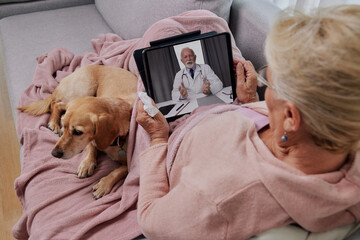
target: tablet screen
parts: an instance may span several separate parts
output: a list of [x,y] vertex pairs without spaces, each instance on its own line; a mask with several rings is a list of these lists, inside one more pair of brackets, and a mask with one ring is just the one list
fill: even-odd
[[212,36],[199,37],[199,39],[157,47],[148,48],[143,51],[143,58],[145,69],[147,91],[149,96],[153,98],[157,106],[167,119],[175,119],[178,117],[191,112],[198,107],[201,106],[219,103],[231,103],[236,98],[235,85],[235,81],[233,69],[233,60],[229,33],[222,33]]

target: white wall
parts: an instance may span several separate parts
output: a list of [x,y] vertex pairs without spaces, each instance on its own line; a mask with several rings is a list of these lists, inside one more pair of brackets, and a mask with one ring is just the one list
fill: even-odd
[[180,66],[180,68],[184,68],[184,64],[182,63],[180,59],[181,57],[181,50],[186,47],[192,48],[195,53],[196,57],[196,63],[199,64],[204,64],[204,59],[202,50],[200,40],[197,41],[195,41],[187,43],[176,45],[174,47],[175,52]]

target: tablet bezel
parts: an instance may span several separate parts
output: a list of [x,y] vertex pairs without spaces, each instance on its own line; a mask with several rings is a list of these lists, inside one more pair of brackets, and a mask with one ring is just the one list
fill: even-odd
[[[186,39],[182,41],[178,39],[174,42],[170,42],[164,43],[159,46],[155,46],[143,49],[142,50],[142,57],[144,69],[144,73],[145,79],[143,79],[144,83],[147,93],[155,102],[156,104],[161,103],[155,100],[157,98],[154,94],[153,86],[151,76],[151,69],[149,63],[149,56],[148,58],[149,53],[165,48],[173,47],[180,44],[185,44],[210,38],[217,38],[225,35],[225,43],[224,50],[227,54],[227,58],[229,73],[230,80],[232,92],[232,100],[236,99],[236,86],[235,75],[233,67],[233,59],[230,33],[226,32],[215,34],[213,31],[212,34],[204,34],[196,36],[190,39]],[[175,116],[167,117],[167,120],[170,122],[186,114],[179,114]],[[183,66],[180,66],[180,69],[183,69]],[[173,81],[175,77],[175,74],[172,80]]]

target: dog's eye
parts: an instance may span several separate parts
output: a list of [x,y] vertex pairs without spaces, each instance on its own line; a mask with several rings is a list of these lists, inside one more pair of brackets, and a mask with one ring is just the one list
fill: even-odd
[[77,135],[78,136],[83,134],[83,132],[75,129],[74,128],[72,134],[75,135]]

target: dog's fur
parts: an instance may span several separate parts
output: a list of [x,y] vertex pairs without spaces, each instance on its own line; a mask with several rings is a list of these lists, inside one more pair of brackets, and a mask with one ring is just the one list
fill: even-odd
[[[81,152],[87,147],[87,152],[78,169],[78,177],[83,178],[92,175],[96,166],[97,149],[105,152],[114,160],[120,161],[123,165],[112,171],[109,175],[102,178],[99,183],[93,187],[93,194],[95,198],[99,198],[109,193],[115,183],[127,175],[126,156],[126,143],[119,146],[110,146],[118,136],[127,136],[129,129],[131,111],[136,98],[137,79],[135,75],[123,69],[115,67],[93,65],[80,68],[62,80],[50,97],[30,104],[23,107],[19,107],[18,110],[34,115],[40,115],[50,111],[51,114],[48,126],[53,132],[62,134],[52,151],[52,155],[57,158],[68,159]],[[65,110],[65,115],[61,115]]]

